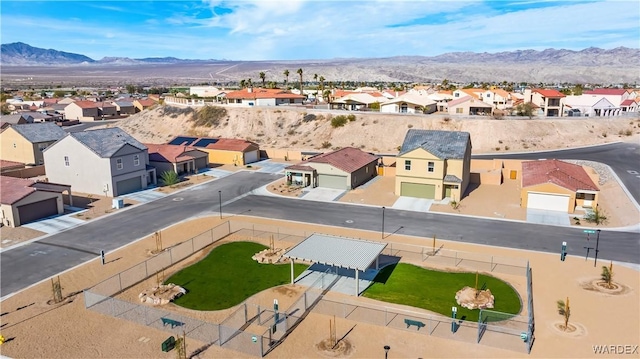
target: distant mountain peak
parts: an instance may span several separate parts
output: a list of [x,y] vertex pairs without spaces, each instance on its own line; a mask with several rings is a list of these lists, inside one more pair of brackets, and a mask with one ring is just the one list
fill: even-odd
[[84,55],[66,52],[50,49],[37,48],[21,42],[16,43],[2,44],[0,51],[0,63],[3,65],[60,65],[71,64],[92,63],[96,61]]

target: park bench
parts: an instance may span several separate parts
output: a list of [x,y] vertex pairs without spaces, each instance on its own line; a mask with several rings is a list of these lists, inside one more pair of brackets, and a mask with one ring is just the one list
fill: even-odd
[[168,352],[175,348],[176,341],[174,337],[175,336],[171,336],[165,340],[162,344],[161,347],[163,352]]
[[173,328],[177,326],[181,326],[185,324],[184,323],[174,320],[167,318],[162,317],[161,320],[163,324],[163,327],[167,325],[171,325],[171,328]]
[[425,324],[422,322],[405,318],[404,321],[406,325],[407,323],[407,328],[408,328],[413,325],[417,327],[417,330],[420,330],[420,328],[425,327]]

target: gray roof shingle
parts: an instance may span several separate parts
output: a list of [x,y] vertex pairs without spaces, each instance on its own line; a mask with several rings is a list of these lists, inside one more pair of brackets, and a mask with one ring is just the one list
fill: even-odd
[[120,128],[115,127],[113,128],[101,129],[70,133],[70,135],[93,151],[101,157],[108,158],[112,156],[125,145],[128,144],[141,150],[147,150],[147,147]]
[[46,123],[26,124],[17,124],[12,126],[12,128],[31,143],[38,143],[56,141],[62,138],[66,135],[66,132],[53,122],[44,122]]
[[444,159],[463,159],[466,151],[467,145],[470,141],[470,135],[468,132],[452,131],[428,130],[410,129],[407,133],[400,151],[399,155],[405,154],[418,148],[422,148],[426,151],[439,158]]

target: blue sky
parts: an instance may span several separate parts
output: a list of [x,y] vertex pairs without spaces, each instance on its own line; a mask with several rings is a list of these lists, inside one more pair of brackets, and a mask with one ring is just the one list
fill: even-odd
[[636,0],[607,1],[587,0],[558,1],[528,0],[462,1],[455,0],[425,1],[381,0],[359,1],[307,0],[268,1],[262,0],[221,1],[13,1],[1,0],[1,43],[23,42],[33,46],[83,54],[95,59],[110,56],[138,58],[171,56],[188,59],[285,60],[341,58],[350,57],[431,56],[454,51],[495,52],[525,49],[565,48],[577,50],[593,46],[607,49],[622,46],[640,48],[640,2]]

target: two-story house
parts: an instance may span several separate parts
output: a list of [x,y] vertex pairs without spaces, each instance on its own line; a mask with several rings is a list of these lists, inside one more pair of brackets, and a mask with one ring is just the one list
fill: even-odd
[[395,191],[395,195],[440,200],[448,197],[459,201],[464,194],[469,183],[470,173],[471,150],[472,146],[469,132],[410,129],[407,133],[400,151],[397,157]]
[[525,89],[524,94],[524,103],[532,103],[540,108],[541,112],[541,116],[550,117],[560,117],[564,116],[565,102],[566,95],[554,89]]
[[54,123],[48,122],[43,123],[17,124],[4,129],[0,134],[0,159],[23,163],[27,165],[42,165],[44,162],[43,152],[46,148],[65,136],[66,132]]
[[67,120],[94,121],[100,119],[99,108],[98,103],[91,101],[75,101],[64,108],[65,117]]
[[47,178],[53,182],[69,184],[78,192],[114,197],[146,188],[149,184],[156,183],[156,169],[150,166],[147,147],[119,128],[102,129],[70,133],[48,148],[44,153]]

